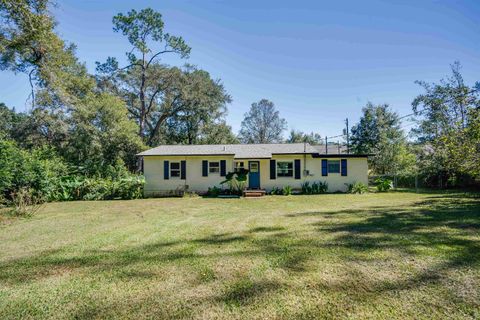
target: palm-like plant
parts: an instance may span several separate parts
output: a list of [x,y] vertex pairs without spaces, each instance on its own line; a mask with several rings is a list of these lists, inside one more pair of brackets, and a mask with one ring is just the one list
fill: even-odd
[[240,193],[245,189],[249,171],[246,169],[241,168],[237,170],[236,171],[227,173],[225,180],[220,183],[221,184],[228,184],[229,189],[231,193]]

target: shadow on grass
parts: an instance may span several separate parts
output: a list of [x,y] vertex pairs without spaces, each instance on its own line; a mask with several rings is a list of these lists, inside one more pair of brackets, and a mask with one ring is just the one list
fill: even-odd
[[448,272],[464,267],[471,268],[478,268],[480,264],[480,242],[478,238],[480,230],[480,202],[474,197],[454,197],[431,197],[426,201],[419,202],[414,204],[415,209],[401,208],[381,208],[377,207],[365,213],[358,212],[365,218],[358,222],[338,223],[332,226],[327,226],[321,223],[313,223],[319,231],[336,234],[335,240],[327,245],[335,247],[343,247],[358,251],[368,252],[380,249],[393,249],[403,253],[413,258],[428,256],[439,261],[406,279],[379,282],[371,289],[377,292],[388,290],[401,290],[435,283],[448,278]]
[[[477,268],[480,263],[480,245],[478,238],[480,227],[480,202],[477,197],[449,195],[430,196],[425,200],[406,207],[391,207],[373,206],[356,210],[351,209],[326,212],[313,211],[284,215],[285,219],[298,221],[298,226],[302,224],[302,217],[333,218],[326,220],[318,220],[298,229],[274,226],[260,226],[234,233],[212,234],[195,239],[158,242],[129,248],[108,251],[94,250],[77,253],[62,250],[46,251],[36,256],[7,261],[0,263],[0,284],[19,284],[50,276],[59,270],[105,272],[121,279],[130,278],[152,279],[156,274],[147,270],[139,271],[130,267],[139,264],[188,267],[199,273],[198,277],[202,282],[215,281],[216,275],[209,263],[226,258],[259,258],[268,262],[269,267],[282,269],[293,276],[310,272],[309,263],[323,258],[322,254],[331,253],[346,267],[354,268],[358,253],[370,255],[387,250],[391,250],[412,258],[420,258],[431,255],[435,262],[407,277],[392,280],[378,279],[361,287],[355,284],[367,282],[354,269],[348,278],[332,283],[318,284],[321,290],[346,291],[361,295],[365,290],[371,293],[379,294],[384,291],[399,290],[436,283],[447,277],[450,270],[463,267]],[[231,306],[240,306],[250,303],[264,295],[278,290],[282,286],[271,281],[253,280],[247,277],[226,284],[223,291],[214,299]]]
[[280,284],[278,282],[270,281],[255,281],[251,279],[247,278],[240,278],[226,285],[220,296],[216,300],[224,303],[228,306],[233,307],[231,306],[238,307],[254,302],[254,300],[271,292],[280,288]]
[[227,234],[223,233],[225,234],[214,234],[210,236],[203,238],[193,240],[193,242],[203,244],[212,244],[210,245],[219,244],[227,244],[232,242],[243,241],[247,240],[247,236],[238,236]]
[[283,227],[257,227],[249,230],[250,233],[267,232],[269,232],[282,231],[286,229]]

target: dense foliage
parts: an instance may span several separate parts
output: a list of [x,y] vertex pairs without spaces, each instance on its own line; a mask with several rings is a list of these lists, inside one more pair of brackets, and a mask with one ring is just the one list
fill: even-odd
[[103,175],[89,175],[88,168],[78,167],[74,168],[68,165],[62,158],[58,156],[52,148],[42,147],[28,151],[18,147],[15,142],[0,138],[0,204],[15,204],[19,195],[24,199],[28,198],[35,202],[54,201],[82,200],[131,199],[140,198],[143,192],[144,178],[139,176],[129,173],[121,161],[114,166],[104,167]]
[[289,136],[286,140],[287,143],[300,143],[304,142],[308,143],[312,145],[318,145],[323,143],[323,141],[321,135],[317,133],[312,132],[310,133],[305,133],[301,131],[293,130],[291,130]]
[[12,141],[4,139],[0,139],[0,196],[6,201],[11,200],[11,195],[22,189],[27,188],[32,190],[33,196],[45,199],[52,199],[54,195],[62,177],[68,173],[68,169],[66,164],[62,158],[58,157],[51,148],[43,147],[28,151],[20,148]]
[[391,111],[389,105],[385,104],[381,105],[373,105],[370,101],[362,111],[362,116],[358,124],[354,125],[351,130],[350,144],[350,148],[353,153],[366,154],[373,154],[369,159],[370,168],[377,174],[392,174],[402,170],[401,163],[402,150],[406,148],[406,141],[405,136],[400,127],[400,122],[399,117],[396,113]]
[[419,114],[419,126],[414,131],[422,147],[418,151],[418,160],[419,171],[423,174],[422,178],[439,187],[445,187],[468,183],[480,176],[480,82],[471,87],[466,85],[460,72],[461,67],[458,61],[451,66],[452,74],[438,83],[429,84],[423,81],[416,81],[426,91],[415,98],[412,104],[413,110]]
[[358,124],[351,128],[351,150],[356,153],[369,153],[374,155],[369,158],[371,174],[391,177],[400,186],[412,187],[416,186],[441,188],[479,184],[480,178],[480,82],[471,87],[465,83],[460,71],[462,66],[456,61],[451,67],[452,74],[438,83],[417,82],[425,91],[412,101],[413,112],[409,120],[416,124],[408,140],[402,129],[400,120],[404,118],[391,111],[388,105],[374,105],[370,103],[363,109],[363,114]]

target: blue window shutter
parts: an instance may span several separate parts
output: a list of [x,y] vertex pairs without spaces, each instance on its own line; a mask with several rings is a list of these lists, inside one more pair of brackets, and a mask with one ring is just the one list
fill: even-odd
[[347,159],[341,159],[341,176],[347,176]]
[[295,179],[301,179],[301,160],[299,159],[295,159],[294,162],[294,171]]
[[220,176],[226,176],[226,160],[220,160]]
[[164,163],[164,180],[168,180],[169,178],[169,161],[165,160]]
[[186,162],[187,161],[183,160],[181,162],[181,178],[182,180],[186,180]]
[[326,159],[322,159],[322,176],[328,176],[328,160]]
[[202,163],[202,175],[203,177],[207,177],[208,175],[208,162],[207,160],[203,160]]
[[272,180],[276,179],[276,160],[270,160],[270,179]]

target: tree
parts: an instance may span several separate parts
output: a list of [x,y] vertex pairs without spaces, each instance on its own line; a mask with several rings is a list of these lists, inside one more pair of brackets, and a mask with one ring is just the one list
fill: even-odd
[[351,130],[350,145],[353,153],[362,154],[374,154],[370,159],[370,166],[376,174],[394,174],[398,171],[400,162],[399,155],[399,150],[404,147],[406,139],[403,132],[400,127],[400,120],[398,114],[390,110],[389,104],[378,105],[374,105],[369,101],[366,106],[362,110],[363,114],[358,124],[354,125]]
[[81,104],[73,111],[71,117],[68,121],[69,125],[69,131],[65,147],[63,153],[65,157],[69,162],[85,168],[88,173],[98,173],[102,174],[102,170],[108,166],[114,166],[120,161],[126,164],[129,168],[133,170],[136,164],[135,154],[143,149],[143,144],[140,138],[137,134],[137,125],[128,118],[125,104],[118,98],[108,94],[103,93],[92,95],[83,100]]
[[211,127],[218,123],[221,123],[226,112],[226,104],[230,102],[231,98],[226,92],[220,81],[211,79],[208,72],[189,66],[177,74],[177,80],[172,82],[166,89],[163,95],[164,99],[160,101],[156,112],[152,114],[154,119],[147,118],[147,124],[150,129],[148,143],[152,145],[162,141],[169,143],[175,143],[194,144],[199,143],[199,139],[206,128]]
[[439,137],[452,131],[457,131],[466,127],[468,120],[468,109],[480,107],[480,102],[478,98],[478,90],[475,86],[471,88],[466,85],[460,72],[461,66],[459,62],[455,62],[451,67],[452,75],[445,79],[441,79],[439,84],[432,83],[432,84],[421,81],[416,81],[426,92],[418,96],[413,100],[412,105],[413,111],[422,116],[419,127],[415,132],[421,141],[432,141]]
[[94,83],[87,73],[84,65],[79,64],[75,56],[75,45],[66,43],[54,32],[55,22],[48,10],[49,0],[0,0],[1,29],[0,34],[0,70],[10,70],[16,73],[24,73],[28,75],[31,88],[31,94],[32,108],[36,103],[35,91],[40,88],[51,94],[54,87],[55,98],[63,103],[69,103],[82,92],[92,91]]
[[285,129],[286,131],[287,125],[286,120],[279,117],[279,111],[275,110],[274,103],[266,99],[262,99],[257,103],[253,103],[248,113],[245,113],[244,118],[241,124],[240,139],[245,143],[274,143],[282,141],[282,134]]
[[320,134],[312,132],[308,134],[300,131],[292,130],[290,131],[290,135],[285,142],[290,143],[297,143],[306,142],[312,145],[316,145],[324,143],[323,142],[323,141]]
[[423,81],[416,81],[416,83],[423,87],[426,92],[416,97],[412,103],[413,110],[420,116],[419,125],[414,131],[420,142],[424,144],[423,152],[420,158],[421,171],[427,176],[436,177],[439,187],[455,184],[460,175],[474,177],[479,175],[478,161],[479,143],[477,132],[478,128],[478,111],[480,107],[479,91],[480,87],[479,83],[471,87],[466,85],[461,74],[461,66],[459,62],[455,62],[451,66],[452,75],[445,79],[441,79],[439,83],[427,83]]
[[225,121],[223,120],[218,122],[211,123],[203,127],[200,135],[198,141],[199,144],[238,144],[239,140],[234,134],[231,127],[227,125]]
[[22,0],[11,1],[1,0],[0,3],[1,22],[0,41],[0,69],[12,71],[16,73],[26,73],[29,77],[32,93],[32,104],[34,101],[34,82],[39,70],[44,64],[44,59],[56,49],[57,39],[53,32],[54,22],[47,10],[49,1],[45,0],[32,1]]
[[13,136],[19,125],[22,121],[22,119],[26,114],[15,112],[15,109],[9,109],[4,103],[0,103],[0,131],[5,135],[9,137],[7,138],[13,139]]
[[[156,98],[165,92],[165,84],[162,78],[156,78],[159,72],[163,71],[161,65],[156,63],[161,56],[168,53],[174,53],[179,54],[181,58],[188,58],[191,49],[181,37],[176,37],[164,32],[164,25],[161,14],[148,7],[140,11],[132,10],[125,15],[121,13],[113,17],[114,31],[123,33],[134,48],[127,53],[128,65],[120,69],[116,58],[109,57],[104,65],[97,62],[97,70],[102,76],[100,82],[108,80],[113,77],[125,87],[121,88],[127,92],[130,99],[129,111],[139,126],[139,136],[144,138],[147,132],[147,118],[156,111]],[[153,47],[160,44],[164,47],[157,50]],[[128,71],[126,73],[120,71]]]

